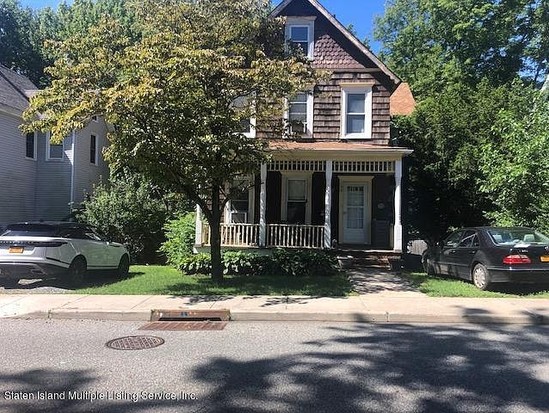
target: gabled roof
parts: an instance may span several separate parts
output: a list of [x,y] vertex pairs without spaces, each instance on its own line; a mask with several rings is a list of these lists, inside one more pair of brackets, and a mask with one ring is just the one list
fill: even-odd
[[[369,50],[365,45],[351,33],[323,6],[316,0],[302,0],[307,2],[312,6],[334,26],[338,30],[362,53],[368,58],[384,73],[396,84],[401,83],[401,79],[376,57],[374,53]],[[285,0],[272,11],[271,16],[277,18],[286,7],[296,0]]]
[[0,64],[0,107],[7,107],[21,112],[25,110],[29,103],[29,99],[35,92],[38,88],[26,77],[15,72]]
[[415,110],[416,102],[413,95],[408,83],[402,82],[393,93],[390,98],[390,113],[392,117],[398,115],[405,116],[409,115]]

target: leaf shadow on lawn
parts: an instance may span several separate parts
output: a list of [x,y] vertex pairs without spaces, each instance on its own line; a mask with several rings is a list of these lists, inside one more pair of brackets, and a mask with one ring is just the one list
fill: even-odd
[[330,296],[343,297],[352,292],[352,287],[347,279],[341,276],[327,277],[289,277],[281,276],[277,277],[249,276],[226,276],[221,283],[213,281],[209,276],[197,276],[184,281],[167,286],[156,291],[160,294],[168,294],[176,296],[206,296],[210,295],[218,297],[251,296],[265,295],[282,296],[292,295],[315,296]]

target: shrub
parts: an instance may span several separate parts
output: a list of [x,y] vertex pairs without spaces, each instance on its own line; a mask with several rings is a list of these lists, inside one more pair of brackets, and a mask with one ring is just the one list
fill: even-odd
[[202,253],[200,254],[188,256],[182,259],[179,267],[183,273],[190,275],[195,274],[209,274],[211,271],[211,256],[208,254]]
[[224,267],[224,274],[243,275],[262,275],[266,273],[271,260],[269,256],[263,256],[247,252],[239,251],[225,251],[222,258]]
[[93,196],[82,204],[82,209],[77,212],[77,220],[94,226],[110,240],[125,244],[129,251],[133,262],[144,263],[152,263],[160,261],[157,252],[164,239],[163,227],[167,219],[173,216],[173,211],[178,210],[182,205],[181,200],[174,197],[170,198],[141,176],[126,172],[111,176],[109,183],[102,183],[95,187]]
[[193,249],[195,233],[195,212],[190,212],[174,220],[169,221],[164,227],[166,240],[161,246],[159,251],[164,253],[166,256],[168,264],[176,268],[181,268],[184,259],[193,254]]
[[[337,262],[336,258],[322,251],[304,250],[280,250],[274,250],[272,256],[264,256],[242,251],[227,251],[223,253],[222,259],[224,267],[224,274],[230,275],[259,276],[263,275],[303,277],[310,276],[330,276],[338,273]],[[185,274],[202,274],[209,273],[211,269],[211,259],[209,254],[198,254],[183,258],[179,267]]]
[[337,273],[337,259],[323,251],[309,250],[291,250],[277,249],[273,251],[272,257],[273,267],[270,271],[279,271],[280,275],[295,276],[329,276]]

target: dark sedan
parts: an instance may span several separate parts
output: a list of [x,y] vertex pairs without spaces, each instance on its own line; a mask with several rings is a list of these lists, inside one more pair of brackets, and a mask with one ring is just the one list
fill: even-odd
[[461,229],[453,232],[442,242],[425,252],[422,260],[425,271],[431,275],[449,275],[472,281],[475,286],[483,290],[489,289],[493,283],[549,283],[549,237],[533,229],[520,227],[514,228],[483,227]]

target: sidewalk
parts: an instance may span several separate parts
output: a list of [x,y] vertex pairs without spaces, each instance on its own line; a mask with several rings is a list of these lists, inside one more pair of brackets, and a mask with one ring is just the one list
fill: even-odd
[[413,284],[393,273],[379,269],[357,268],[348,272],[353,289],[360,295],[347,297],[276,296],[203,296],[115,295],[84,295],[57,293],[46,294],[24,293],[0,294],[0,318],[83,319],[140,321],[150,321],[152,312],[156,310],[183,312],[187,310],[229,310],[232,321],[315,321],[393,323],[495,323],[518,324],[549,324],[549,299],[491,298],[431,298],[420,292]]
[[222,309],[230,310],[232,321],[323,321],[389,323],[482,323],[531,324],[549,324],[549,299],[509,299],[445,298],[430,298],[419,293],[405,292],[373,293],[341,298],[288,296],[275,297],[271,296],[228,297],[120,296],[76,295],[72,294],[0,294],[0,317],[55,319],[84,319],[149,321],[153,310]]

